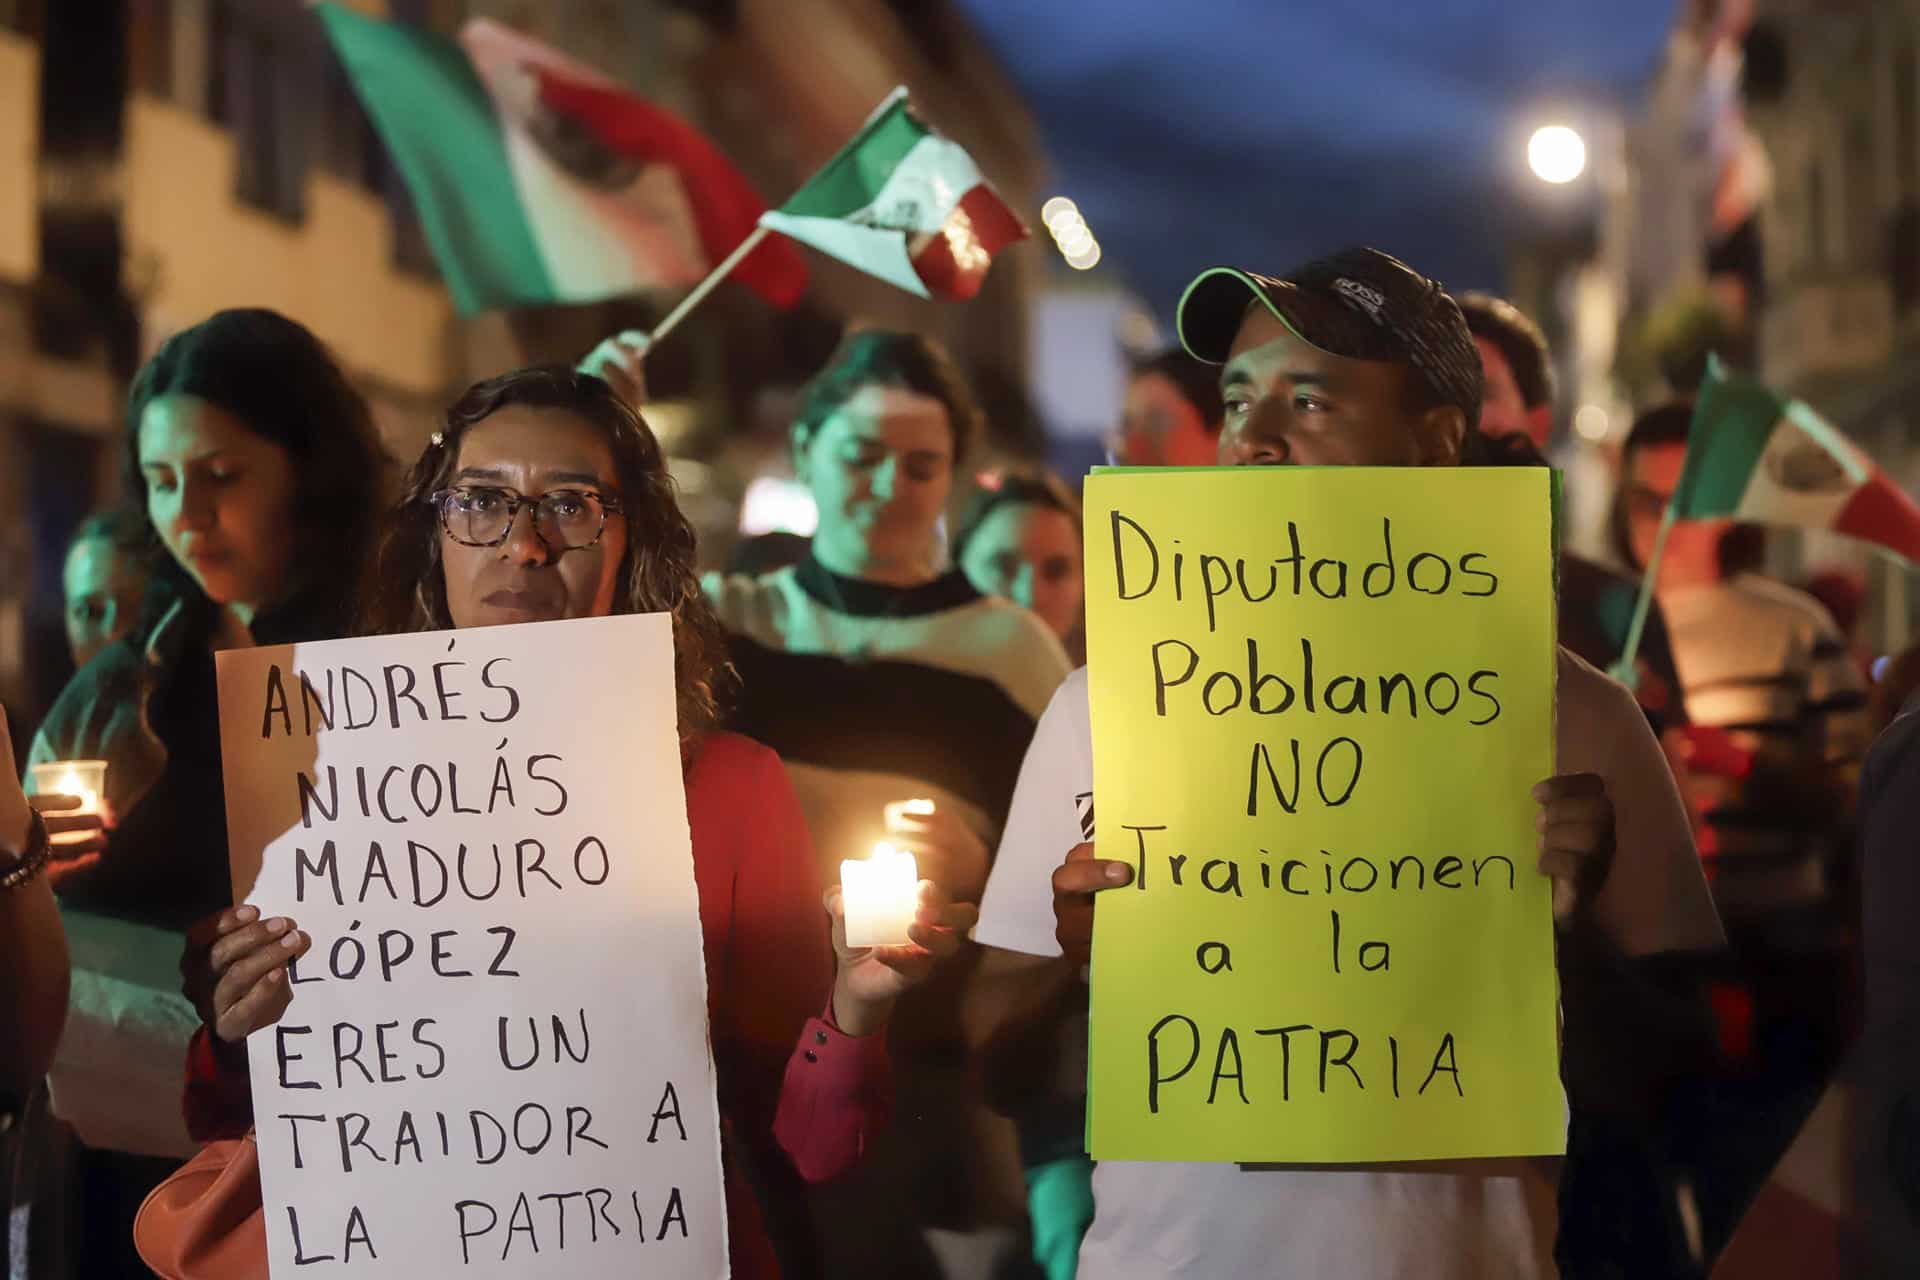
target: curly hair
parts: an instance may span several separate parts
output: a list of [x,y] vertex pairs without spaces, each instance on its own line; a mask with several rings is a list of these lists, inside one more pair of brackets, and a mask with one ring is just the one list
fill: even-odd
[[447,485],[455,471],[464,435],[495,413],[513,406],[566,411],[595,427],[608,442],[628,533],[612,613],[666,612],[672,615],[679,731],[684,760],[719,720],[720,689],[729,675],[722,629],[701,589],[696,568],[696,533],[678,506],[664,451],[643,418],[600,379],[559,364],[527,368],[476,383],[445,413],[444,427],[407,472],[398,501],[386,516],[360,606],[360,634],[384,634],[452,628],[440,549],[441,528],[430,495]]

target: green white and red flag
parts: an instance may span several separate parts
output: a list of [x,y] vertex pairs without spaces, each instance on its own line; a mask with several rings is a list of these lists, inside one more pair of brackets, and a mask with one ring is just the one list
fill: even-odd
[[1727,517],[1744,522],[1827,530],[1875,544],[1912,562],[1920,563],[1920,506],[1856,444],[1805,404],[1724,368],[1717,359],[1712,362],[1696,403],[1685,466],[1671,505],[1673,519]]
[[883,102],[857,135],[783,206],[760,217],[760,224],[919,296],[963,301],[976,295],[996,252],[1028,235],[1027,229],[987,181],[965,149],[929,128],[910,109],[905,88],[899,88]]
[[[642,291],[693,286],[753,232],[765,205],[739,171],[707,139],[671,113],[642,99],[585,65],[493,21],[468,22],[455,42],[428,31],[366,17],[333,2],[317,7],[324,27],[408,188],[455,304],[463,313],[500,306],[591,301]],[[757,245],[731,272],[775,305],[792,305],[807,285],[804,262],[792,246],[769,239]]]

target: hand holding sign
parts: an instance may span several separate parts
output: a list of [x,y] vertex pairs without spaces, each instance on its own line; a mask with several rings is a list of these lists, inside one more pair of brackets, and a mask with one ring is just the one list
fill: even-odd
[[1534,789],[1533,796],[1542,809],[1535,823],[1540,834],[1539,870],[1554,881],[1553,906],[1555,921],[1564,927],[1576,912],[1589,904],[1605,884],[1614,852],[1614,812],[1603,778],[1591,773],[1552,777]]
[[1097,859],[1094,843],[1084,842],[1071,850],[1052,878],[1057,939],[1065,955],[1076,968],[1087,964],[1092,941],[1094,913],[1094,894],[1101,890],[1124,886],[1132,881],[1134,871],[1127,863]]
[[257,907],[244,905],[222,912],[190,932],[188,952],[183,960],[186,993],[193,1000],[215,1037],[229,1044],[239,1044],[254,1032],[277,1023],[289,1007],[292,995],[287,966],[310,949],[312,939],[285,916],[263,920]]
[[1612,811],[1598,778],[1562,777],[1532,789],[1554,760],[1553,478],[1537,469],[1243,469],[1099,473],[1088,482],[1089,692],[1103,853],[1077,847],[1053,877],[1058,942],[1075,959],[1092,944],[1090,1142],[1096,1158],[1353,1164],[1552,1153],[1564,1147],[1565,1108],[1558,1081],[1552,915],[1569,918],[1606,878]]

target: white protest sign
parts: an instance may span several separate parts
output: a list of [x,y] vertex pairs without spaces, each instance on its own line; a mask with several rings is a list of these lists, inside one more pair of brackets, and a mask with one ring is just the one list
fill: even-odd
[[250,1038],[249,1051],[272,1274],[278,1277],[718,1277],[727,1274],[724,1202],[700,925],[677,737],[670,619],[651,614],[221,652],[218,657],[222,744],[236,897],[295,920],[314,942],[293,973],[293,1006],[279,1024]]

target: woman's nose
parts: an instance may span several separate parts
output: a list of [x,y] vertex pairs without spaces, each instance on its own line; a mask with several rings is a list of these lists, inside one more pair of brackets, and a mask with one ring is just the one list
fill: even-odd
[[536,512],[532,504],[527,504],[514,512],[511,518],[507,535],[501,546],[503,556],[516,564],[541,565],[552,559],[552,553],[538,533]]

